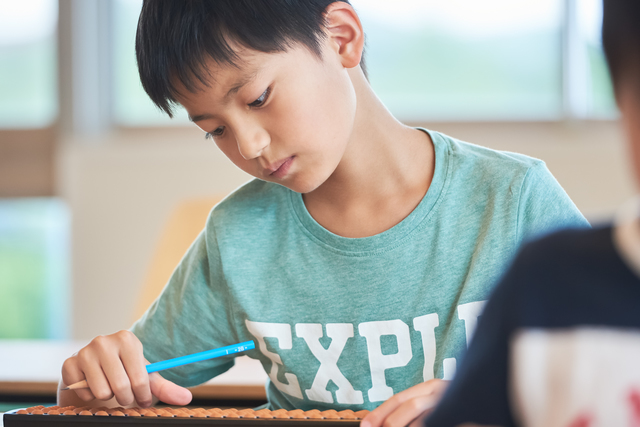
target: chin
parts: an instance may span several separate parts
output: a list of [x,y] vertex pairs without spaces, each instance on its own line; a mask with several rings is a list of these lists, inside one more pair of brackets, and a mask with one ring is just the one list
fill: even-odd
[[303,194],[309,193],[315,190],[318,186],[299,184],[291,184],[293,185],[285,184],[281,184],[293,191],[298,193]]
[[308,173],[303,173],[299,170],[280,180],[275,180],[267,179],[267,181],[281,185],[295,192],[302,194],[311,193],[320,187],[328,180],[331,175],[320,172],[316,172],[315,174]]
[[301,194],[309,193],[315,190],[323,184],[325,180],[314,180],[304,179],[306,180],[298,179],[294,179],[290,182],[286,182],[280,183],[291,190]]

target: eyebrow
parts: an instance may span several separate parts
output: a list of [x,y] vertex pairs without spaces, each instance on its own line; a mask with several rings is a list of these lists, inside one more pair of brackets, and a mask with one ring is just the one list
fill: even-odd
[[[231,96],[235,94],[243,87],[249,83],[255,80],[258,74],[259,69],[254,69],[253,71],[245,75],[232,86],[227,93],[223,98],[223,102],[226,102],[229,98]],[[194,123],[203,120],[209,119],[213,117],[211,114],[200,114],[202,115],[189,116],[189,120]]]

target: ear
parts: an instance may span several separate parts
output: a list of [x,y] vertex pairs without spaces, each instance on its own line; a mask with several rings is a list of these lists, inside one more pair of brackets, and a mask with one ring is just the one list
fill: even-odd
[[329,44],[335,52],[339,55],[341,63],[346,68],[352,68],[357,66],[360,62],[362,56],[364,45],[364,33],[362,25],[356,12],[350,4],[340,1],[336,1],[328,6],[325,12],[325,18],[327,25],[327,36]]

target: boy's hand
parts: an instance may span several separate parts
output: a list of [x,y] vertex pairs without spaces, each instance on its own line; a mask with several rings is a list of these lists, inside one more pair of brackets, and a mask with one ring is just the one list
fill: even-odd
[[408,425],[421,416],[431,411],[439,401],[449,381],[437,379],[433,379],[417,385],[403,391],[393,396],[367,415],[361,422],[361,427],[403,427]]
[[142,407],[152,406],[154,396],[168,404],[183,406],[189,403],[193,397],[188,389],[179,386],[163,378],[157,373],[148,374],[145,367],[148,363],[143,355],[142,344],[132,332],[124,330],[110,335],[97,337],[76,354],[65,361],[62,368],[62,382],[67,385],[86,379],[90,388],[63,392],[68,393],[75,392],[82,401],[87,402],[95,399],[105,401],[115,397],[119,405],[128,406],[136,403]]

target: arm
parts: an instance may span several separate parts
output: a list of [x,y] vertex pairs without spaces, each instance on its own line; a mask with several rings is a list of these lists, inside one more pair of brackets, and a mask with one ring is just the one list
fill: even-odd
[[75,355],[66,360],[63,366],[61,384],[70,384],[86,379],[91,388],[74,391],[58,391],[59,405],[107,406],[107,401],[127,406],[137,402],[139,406],[150,406],[156,397],[168,404],[185,405],[191,401],[191,393],[183,387],[195,386],[229,369],[234,361],[222,358],[174,368],[163,372],[164,378],[158,373],[147,374],[145,367],[149,360],[160,361],[237,342],[233,333],[234,327],[227,308],[221,264],[214,229],[209,227],[209,233],[205,232],[200,234],[176,269],[162,293],[141,319],[136,322],[131,329],[104,336],[97,337]]
[[438,379],[433,379],[409,388],[393,396],[371,412],[362,420],[361,427],[402,427],[410,424],[413,425],[412,421],[418,422],[420,418],[431,412],[440,399],[449,382]]
[[[156,362],[232,344],[237,343],[239,339],[235,333],[236,325],[230,311],[231,304],[226,298],[228,294],[215,239],[215,232],[200,234],[179,264],[159,297],[141,318],[130,329],[143,345],[144,355],[148,361]],[[184,387],[192,387],[203,383],[229,369],[234,363],[231,357],[224,357],[176,367],[162,372],[163,377]]]

